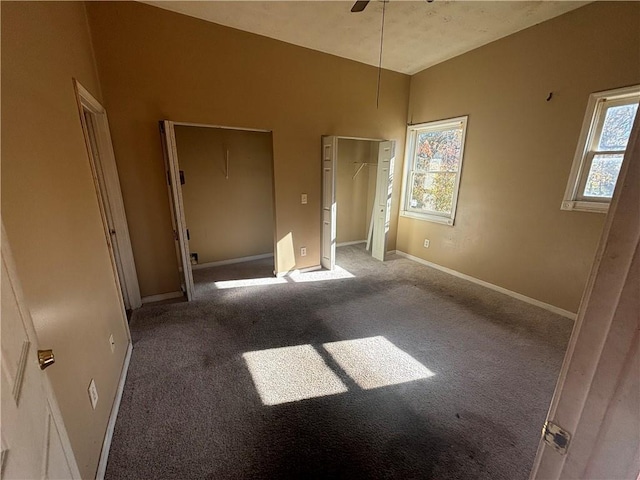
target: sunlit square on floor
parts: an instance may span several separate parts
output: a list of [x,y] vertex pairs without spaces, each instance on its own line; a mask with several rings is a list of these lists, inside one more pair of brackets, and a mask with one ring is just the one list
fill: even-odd
[[295,346],[248,352],[243,354],[257,391],[264,405],[274,405],[347,392],[347,388],[337,376],[326,364],[318,352],[310,345]]
[[363,389],[371,389],[423,379],[431,377],[435,374],[408,354],[397,347],[383,336],[326,343],[322,345],[341,368]]

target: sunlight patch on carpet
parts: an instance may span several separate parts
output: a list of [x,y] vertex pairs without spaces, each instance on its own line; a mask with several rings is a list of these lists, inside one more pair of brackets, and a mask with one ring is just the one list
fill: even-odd
[[435,374],[408,354],[397,347],[383,336],[374,337],[326,343],[322,345],[341,368],[363,389],[371,389],[423,379],[431,377]]
[[322,270],[307,272],[303,272],[295,271],[285,276],[279,277],[270,277],[234,280],[218,281],[214,283],[215,287],[219,289],[271,285],[280,285],[290,283],[300,283],[355,278],[355,276],[343,268],[337,266],[332,270]]
[[264,405],[274,405],[347,392],[347,388],[334,372],[327,366],[318,352],[310,345],[295,346],[248,352],[242,355],[247,365],[258,393]]

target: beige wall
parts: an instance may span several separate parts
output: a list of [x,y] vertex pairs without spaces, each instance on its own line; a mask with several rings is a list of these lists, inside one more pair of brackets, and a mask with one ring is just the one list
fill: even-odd
[[[190,234],[189,247],[191,252],[197,252],[200,264],[274,252],[273,179],[273,166],[271,133],[241,131],[237,130],[176,126],[175,131],[180,169],[184,171],[186,181],[182,189],[186,221]],[[226,176],[226,153],[228,149],[229,155],[229,177]]]
[[[56,363],[46,371],[52,382],[83,478],[94,478],[110,411],[124,359],[127,338],[123,313],[107,247],[80,122],[72,81],[74,76],[96,96],[100,97],[100,89],[96,73],[84,5],[78,2],[1,2],[2,36],[2,107],[2,216],[15,258],[18,272],[33,319],[41,347],[54,349]],[[91,378],[95,379],[99,395],[97,409],[92,411],[87,390]],[[108,339],[110,334],[114,335],[117,350],[112,355]]]
[[[279,271],[318,265],[320,260],[320,201],[321,181],[320,150],[321,136],[329,134],[360,137],[397,139],[402,148],[405,131],[409,76],[383,70],[380,108],[376,109],[376,68],[177,14],[139,3],[121,2],[89,2],[87,6],[100,76],[110,120],[142,296],[178,290],[179,286],[157,123],[160,119],[273,130],[276,224]],[[300,193],[308,193],[308,205],[301,205]],[[393,216],[391,245],[394,239],[397,216]],[[298,257],[301,246],[307,246],[307,257]]]
[[[451,227],[403,217],[399,221],[397,249],[573,312],[577,310],[604,221],[602,214],[560,210],[588,98],[591,92],[640,83],[640,3],[598,2],[558,17],[428,69],[412,77],[408,118],[412,124],[469,114],[465,154],[455,227]],[[430,248],[425,250],[421,244],[426,237],[431,240]],[[554,93],[552,101],[545,101],[550,92]]]
[[[338,139],[338,152],[336,174],[336,196],[337,212],[336,233],[337,243],[350,242],[362,240],[366,240],[373,206],[373,197],[375,193],[375,179],[371,185],[370,178],[375,178],[377,168],[369,166],[364,166],[357,175],[355,179],[353,177],[363,163],[377,163],[377,153],[378,143],[369,141],[346,139]],[[369,192],[371,187],[374,192]]]

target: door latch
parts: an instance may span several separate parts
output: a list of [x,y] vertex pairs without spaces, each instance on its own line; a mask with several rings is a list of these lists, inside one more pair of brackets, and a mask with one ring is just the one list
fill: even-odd
[[46,350],[38,350],[38,360],[41,371],[45,369],[49,366],[55,363],[55,357],[53,352],[50,348]]

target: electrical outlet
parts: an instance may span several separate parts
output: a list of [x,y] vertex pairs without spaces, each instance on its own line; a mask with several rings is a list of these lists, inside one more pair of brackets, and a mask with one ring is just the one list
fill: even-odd
[[98,400],[98,394],[96,385],[94,379],[91,379],[91,381],[88,390],[90,401],[93,409],[95,410]]
[[428,239],[425,239],[423,244],[424,248],[429,248],[430,242]]
[[306,247],[301,247],[300,251],[300,255],[304,257],[305,256],[307,255],[307,251]]
[[112,353],[116,352],[115,351],[115,341],[112,333],[109,338],[109,341]]
[[308,197],[306,193],[302,193],[301,196],[301,204],[306,205],[308,202]]

